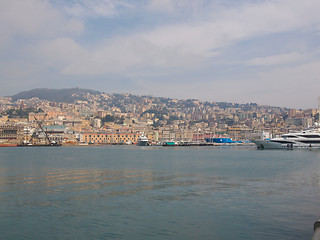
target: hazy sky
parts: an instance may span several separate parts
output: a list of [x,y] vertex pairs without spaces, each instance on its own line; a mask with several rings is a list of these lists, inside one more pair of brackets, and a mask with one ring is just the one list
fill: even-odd
[[73,87],[88,88],[108,92],[144,94],[177,98],[196,98],[202,100],[223,101],[243,103],[253,102],[261,104],[299,108],[316,108],[320,89],[320,0],[314,0],[178,0],[21,0],[0,0],[0,96],[11,95],[21,91],[36,88],[66,88]]

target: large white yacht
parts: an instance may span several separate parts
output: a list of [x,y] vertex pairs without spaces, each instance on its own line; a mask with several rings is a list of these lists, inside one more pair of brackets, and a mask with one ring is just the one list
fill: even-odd
[[319,128],[312,128],[314,129],[310,129],[299,132],[293,133],[283,134],[281,137],[277,138],[273,138],[269,140],[252,140],[257,146],[257,148],[262,149],[281,149],[286,148],[284,149],[303,148],[320,148],[320,133]]

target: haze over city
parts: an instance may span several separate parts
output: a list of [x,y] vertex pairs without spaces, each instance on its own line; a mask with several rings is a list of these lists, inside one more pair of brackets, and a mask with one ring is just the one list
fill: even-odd
[[0,78],[1,83],[0,96],[12,95],[18,92],[35,88],[58,88],[79,87],[95,89],[100,91],[151,95],[178,98],[194,98],[203,100],[245,103],[252,102],[260,104],[296,108],[317,108],[320,85],[318,78],[320,74],[320,49],[319,42],[320,16],[318,12],[320,8],[320,1],[316,0],[299,1],[295,0],[244,1],[196,0],[191,1],[173,0],[147,0],[143,1],[115,0],[83,0],[63,1],[23,0],[0,1]]

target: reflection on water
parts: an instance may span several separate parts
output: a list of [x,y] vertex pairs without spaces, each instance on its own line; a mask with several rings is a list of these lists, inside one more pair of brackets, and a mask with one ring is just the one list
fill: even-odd
[[[165,201],[177,201],[194,200],[197,198],[207,198],[216,204],[224,204],[229,201],[244,199],[257,198],[274,195],[280,195],[290,189],[296,189],[305,183],[293,181],[295,179],[286,179],[286,184],[278,184],[276,179],[243,179],[227,177],[214,177],[207,175],[192,174],[188,173],[184,174],[174,174],[167,172],[137,171],[131,170],[96,170],[79,169],[75,170],[57,170],[43,171],[35,173],[7,171],[2,170],[0,174],[0,190],[2,197],[13,201],[24,198],[20,196],[26,194],[26,190],[30,196],[25,201],[19,200],[21,204],[34,204],[38,206],[43,206],[65,204],[67,201],[72,202],[80,200],[99,199],[105,199],[115,197],[133,197],[137,194],[140,198]],[[51,195],[62,195],[63,199],[56,198],[52,199]],[[223,191],[229,194],[228,199],[222,199],[224,196]],[[313,179],[318,185],[319,179]],[[41,195],[41,201],[37,198]]]
[[[78,196],[73,196],[72,199],[77,199],[116,196],[132,195],[144,193],[148,198],[161,199],[165,198],[173,200],[179,200],[211,194],[214,191],[221,191],[240,187],[239,183],[234,182],[230,179],[218,177],[204,176],[192,174],[176,174],[161,172],[159,173],[146,171],[116,170],[107,171],[78,169],[79,170],[63,170],[33,173],[14,172],[10,171],[6,172],[3,169],[0,175],[0,191],[3,193],[7,192],[11,193],[20,194],[19,190],[26,190],[34,192],[36,194],[54,194],[77,193]],[[148,192],[156,191],[158,193],[148,196]]]

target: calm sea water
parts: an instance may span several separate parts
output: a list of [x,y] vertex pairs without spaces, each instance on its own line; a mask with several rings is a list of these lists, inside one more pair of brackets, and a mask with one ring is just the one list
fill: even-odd
[[158,239],[269,239],[311,239],[313,232],[313,223],[320,215],[320,151],[297,150],[259,151],[254,148],[206,147],[191,148],[186,147],[176,148],[125,146],[107,146],[101,147],[21,148],[0,148],[0,227],[1,239]]

